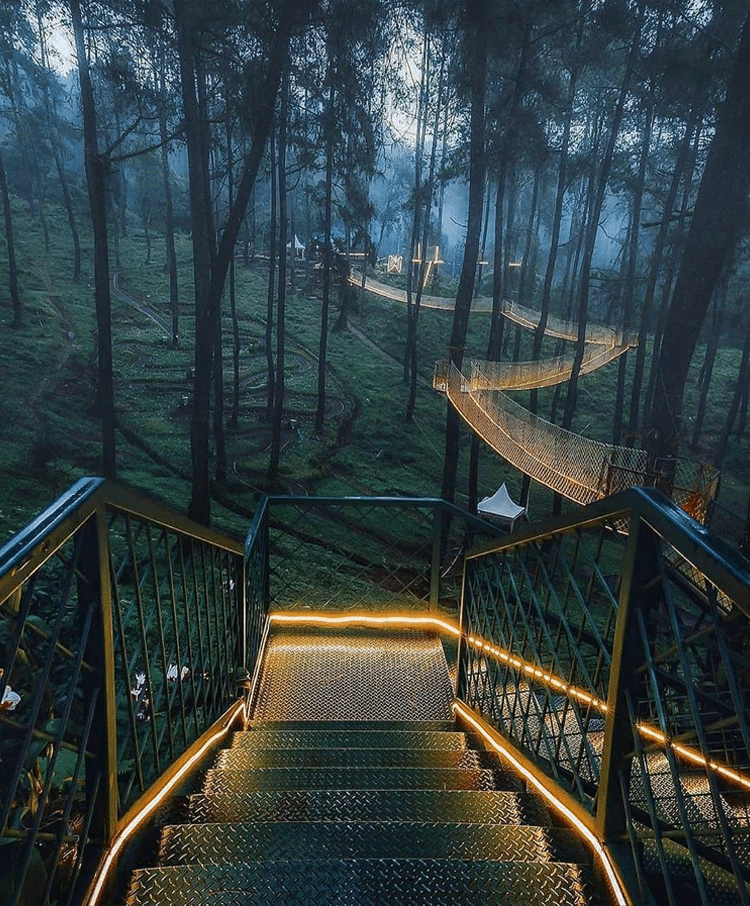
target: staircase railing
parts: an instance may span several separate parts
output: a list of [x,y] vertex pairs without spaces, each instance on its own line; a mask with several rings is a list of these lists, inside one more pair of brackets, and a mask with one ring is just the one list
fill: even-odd
[[3,903],[79,902],[95,865],[129,806],[237,699],[237,670],[255,661],[262,615],[257,598],[244,595],[245,571],[242,545],[196,524],[138,494],[99,479],[82,480],[0,551],[0,700],[0,799],[2,838],[0,881]]
[[254,587],[257,594],[265,593],[269,610],[452,610],[457,614],[461,595],[464,552],[482,542],[503,536],[503,531],[438,498],[268,496],[261,501],[246,542],[246,552],[255,565]]
[[501,733],[539,776],[551,782],[617,859],[635,902],[704,903],[750,901],[750,563],[714,538],[657,490],[632,489],[469,554],[466,558],[458,696]]
[[746,903],[750,865],[750,572],[747,561],[717,541],[659,492],[636,488],[509,536],[437,499],[268,497],[261,501],[244,545],[199,526],[140,495],[99,479],[84,479],[0,551],[0,797],[3,851],[0,873],[4,902],[79,902],[95,865],[129,806],[234,703],[261,648],[268,610],[461,612],[458,696],[503,735],[531,768],[571,803],[616,859],[636,901],[712,903],[730,893]]

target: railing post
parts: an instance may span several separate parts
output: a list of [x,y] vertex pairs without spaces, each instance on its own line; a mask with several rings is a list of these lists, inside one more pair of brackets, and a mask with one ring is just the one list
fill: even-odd
[[81,614],[85,614],[93,600],[94,619],[85,656],[87,662],[95,668],[93,674],[85,680],[84,695],[98,694],[92,737],[90,745],[96,756],[94,771],[86,770],[86,794],[97,798],[94,819],[105,843],[112,838],[118,819],[116,703],[112,603],[109,563],[108,528],[105,506],[102,498],[94,515],[83,526],[82,547],[79,561],[78,602]]
[[439,502],[434,505],[433,514],[432,547],[430,581],[430,611],[437,611],[440,595],[441,561],[442,537],[444,517],[443,505]]
[[[630,846],[621,842],[626,839],[628,829],[627,814],[623,798],[629,792],[632,776],[632,759],[627,757],[635,749],[634,732],[627,701],[636,702],[640,699],[646,680],[638,668],[643,661],[642,644],[637,623],[638,609],[647,609],[654,593],[653,582],[659,576],[658,537],[633,509],[631,512],[629,535],[623,560],[617,617],[610,670],[604,740],[597,799],[596,822],[599,838],[611,848],[630,890],[637,890],[637,877]],[[645,902],[649,891],[639,891]]]

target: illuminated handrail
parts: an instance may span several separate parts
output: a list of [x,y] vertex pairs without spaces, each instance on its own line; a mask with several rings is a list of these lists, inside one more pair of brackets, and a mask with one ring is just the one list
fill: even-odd
[[750,886],[750,736],[746,652],[739,642],[750,626],[750,563],[697,525],[674,503],[653,489],[632,489],[469,553],[466,558],[458,696],[493,725],[537,770],[575,803],[630,877],[634,902],[650,901],[655,888],[663,891],[663,901],[713,903],[731,890],[747,900]]

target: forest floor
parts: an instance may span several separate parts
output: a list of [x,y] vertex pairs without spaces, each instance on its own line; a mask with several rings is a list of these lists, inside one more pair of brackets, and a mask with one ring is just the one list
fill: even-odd
[[[419,374],[416,415],[410,424],[403,420],[408,391],[401,366],[407,318],[404,304],[365,294],[348,319],[348,328],[329,333],[325,430],[319,435],[314,430],[320,309],[320,273],[297,268],[287,302],[285,414],[279,488],[288,492],[331,495],[372,494],[430,496],[439,495],[444,447],[445,398],[430,389],[434,361],[446,358],[452,313],[424,309],[419,324]],[[63,211],[50,210],[47,217],[54,222],[50,250],[45,249],[39,225],[19,203],[16,207],[23,327],[13,331],[6,286],[0,287],[0,353],[4,390],[0,400],[0,541],[7,539],[81,475],[99,473],[99,424],[92,410],[96,362],[92,275],[74,284]],[[112,294],[113,343],[119,478],[183,510],[191,493],[189,436],[193,319],[189,237],[179,237],[180,301],[180,345],[172,350],[163,240],[153,239],[151,259],[146,261],[146,238],[133,227],[130,235],[119,239],[119,262]],[[228,476],[214,485],[214,525],[241,538],[267,482],[270,431],[266,416],[265,314],[267,303],[267,263],[260,260],[249,266],[236,262],[236,293],[240,338],[240,391],[237,427],[227,427]],[[610,366],[581,380],[579,412],[573,430],[609,442],[617,365]],[[712,384],[705,430],[694,458],[709,457],[731,397],[740,351],[727,345],[720,349]],[[730,449],[722,482],[721,504],[743,514],[750,481],[750,467],[744,442]],[[488,448],[481,449],[479,495],[491,494],[503,480],[517,499],[522,476]],[[232,410],[232,326],[227,303],[223,323],[226,417]],[[467,355],[483,356],[489,315],[476,313],[470,319]],[[529,504],[532,519],[549,514],[552,494],[534,483]],[[463,434],[457,503],[466,505],[469,435]],[[540,412],[548,411],[552,390],[541,393]],[[697,405],[689,388],[686,411]],[[338,297],[334,292],[332,325],[336,319]]]

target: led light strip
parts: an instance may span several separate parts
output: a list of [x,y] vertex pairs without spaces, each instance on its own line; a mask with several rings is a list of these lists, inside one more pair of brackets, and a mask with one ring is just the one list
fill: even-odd
[[[472,647],[497,659],[521,671],[531,678],[579,702],[592,707],[605,715],[608,711],[607,703],[576,686],[566,683],[554,674],[544,671],[532,664],[470,634],[466,642]],[[711,769],[721,776],[736,783],[746,789],[750,790],[750,778],[714,760],[709,760],[699,751],[691,747],[673,741],[665,734],[650,724],[638,722],[637,727],[641,735],[656,742],[664,748],[670,748],[678,755],[703,769]]]
[[488,654],[500,661],[518,669],[527,675],[560,692],[605,714],[608,710],[606,702],[588,693],[576,686],[565,682],[551,673],[542,670],[530,662],[526,661],[470,634],[467,638],[467,643],[475,649]]
[[488,728],[485,724],[475,717],[463,703],[457,700],[452,705],[455,714],[467,723],[502,757],[562,816],[574,826],[591,847],[601,863],[618,906],[629,906],[629,901],[626,897],[625,890],[603,845],[593,831],[546,786],[513,755]]
[[247,718],[244,701],[239,701],[224,719],[224,725],[209,736],[150,801],[145,804],[121,829],[116,832],[105,856],[96,873],[91,893],[86,902],[88,906],[95,906],[105,884],[109,871],[122,848],[130,837],[143,822],[161,803],[181,779],[202,757],[211,746],[228,732],[237,717],[242,713],[244,722]]
[[435,617],[402,615],[398,614],[383,616],[379,616],[368,613],[352,613],[332,615],[315,613],[306,614],[274,612],[269,615],[270,624],[276,624],[280,623],[325,626],[340,625],[385,626],[395,626],[419,628],[430,628],[446,632],[457,638],[461,636],[457,626],[446,621]]
[[[458,627],[444,620],[430,616],[390,615],[380,616],[368,613],[337,614],[333,615],[316,613],[277,613],[269,614],[269,623],[325,626],[360,625],[429,628],[446,632],[457,638],[462,637]],[[608,704],[601,699],[541,668],[473,635],[463,637],[469,646],[523,672],[532,680],[540,683],[606,715],[608,711]],[[686,760],[704,769],[710,768],[723,777],[736,783],[750,791],[750,778],[716,761],[708,759],[696,749],[672,741],[663,733],[651,725],[639,722],[636,726],[642,735],[673,751]]]

